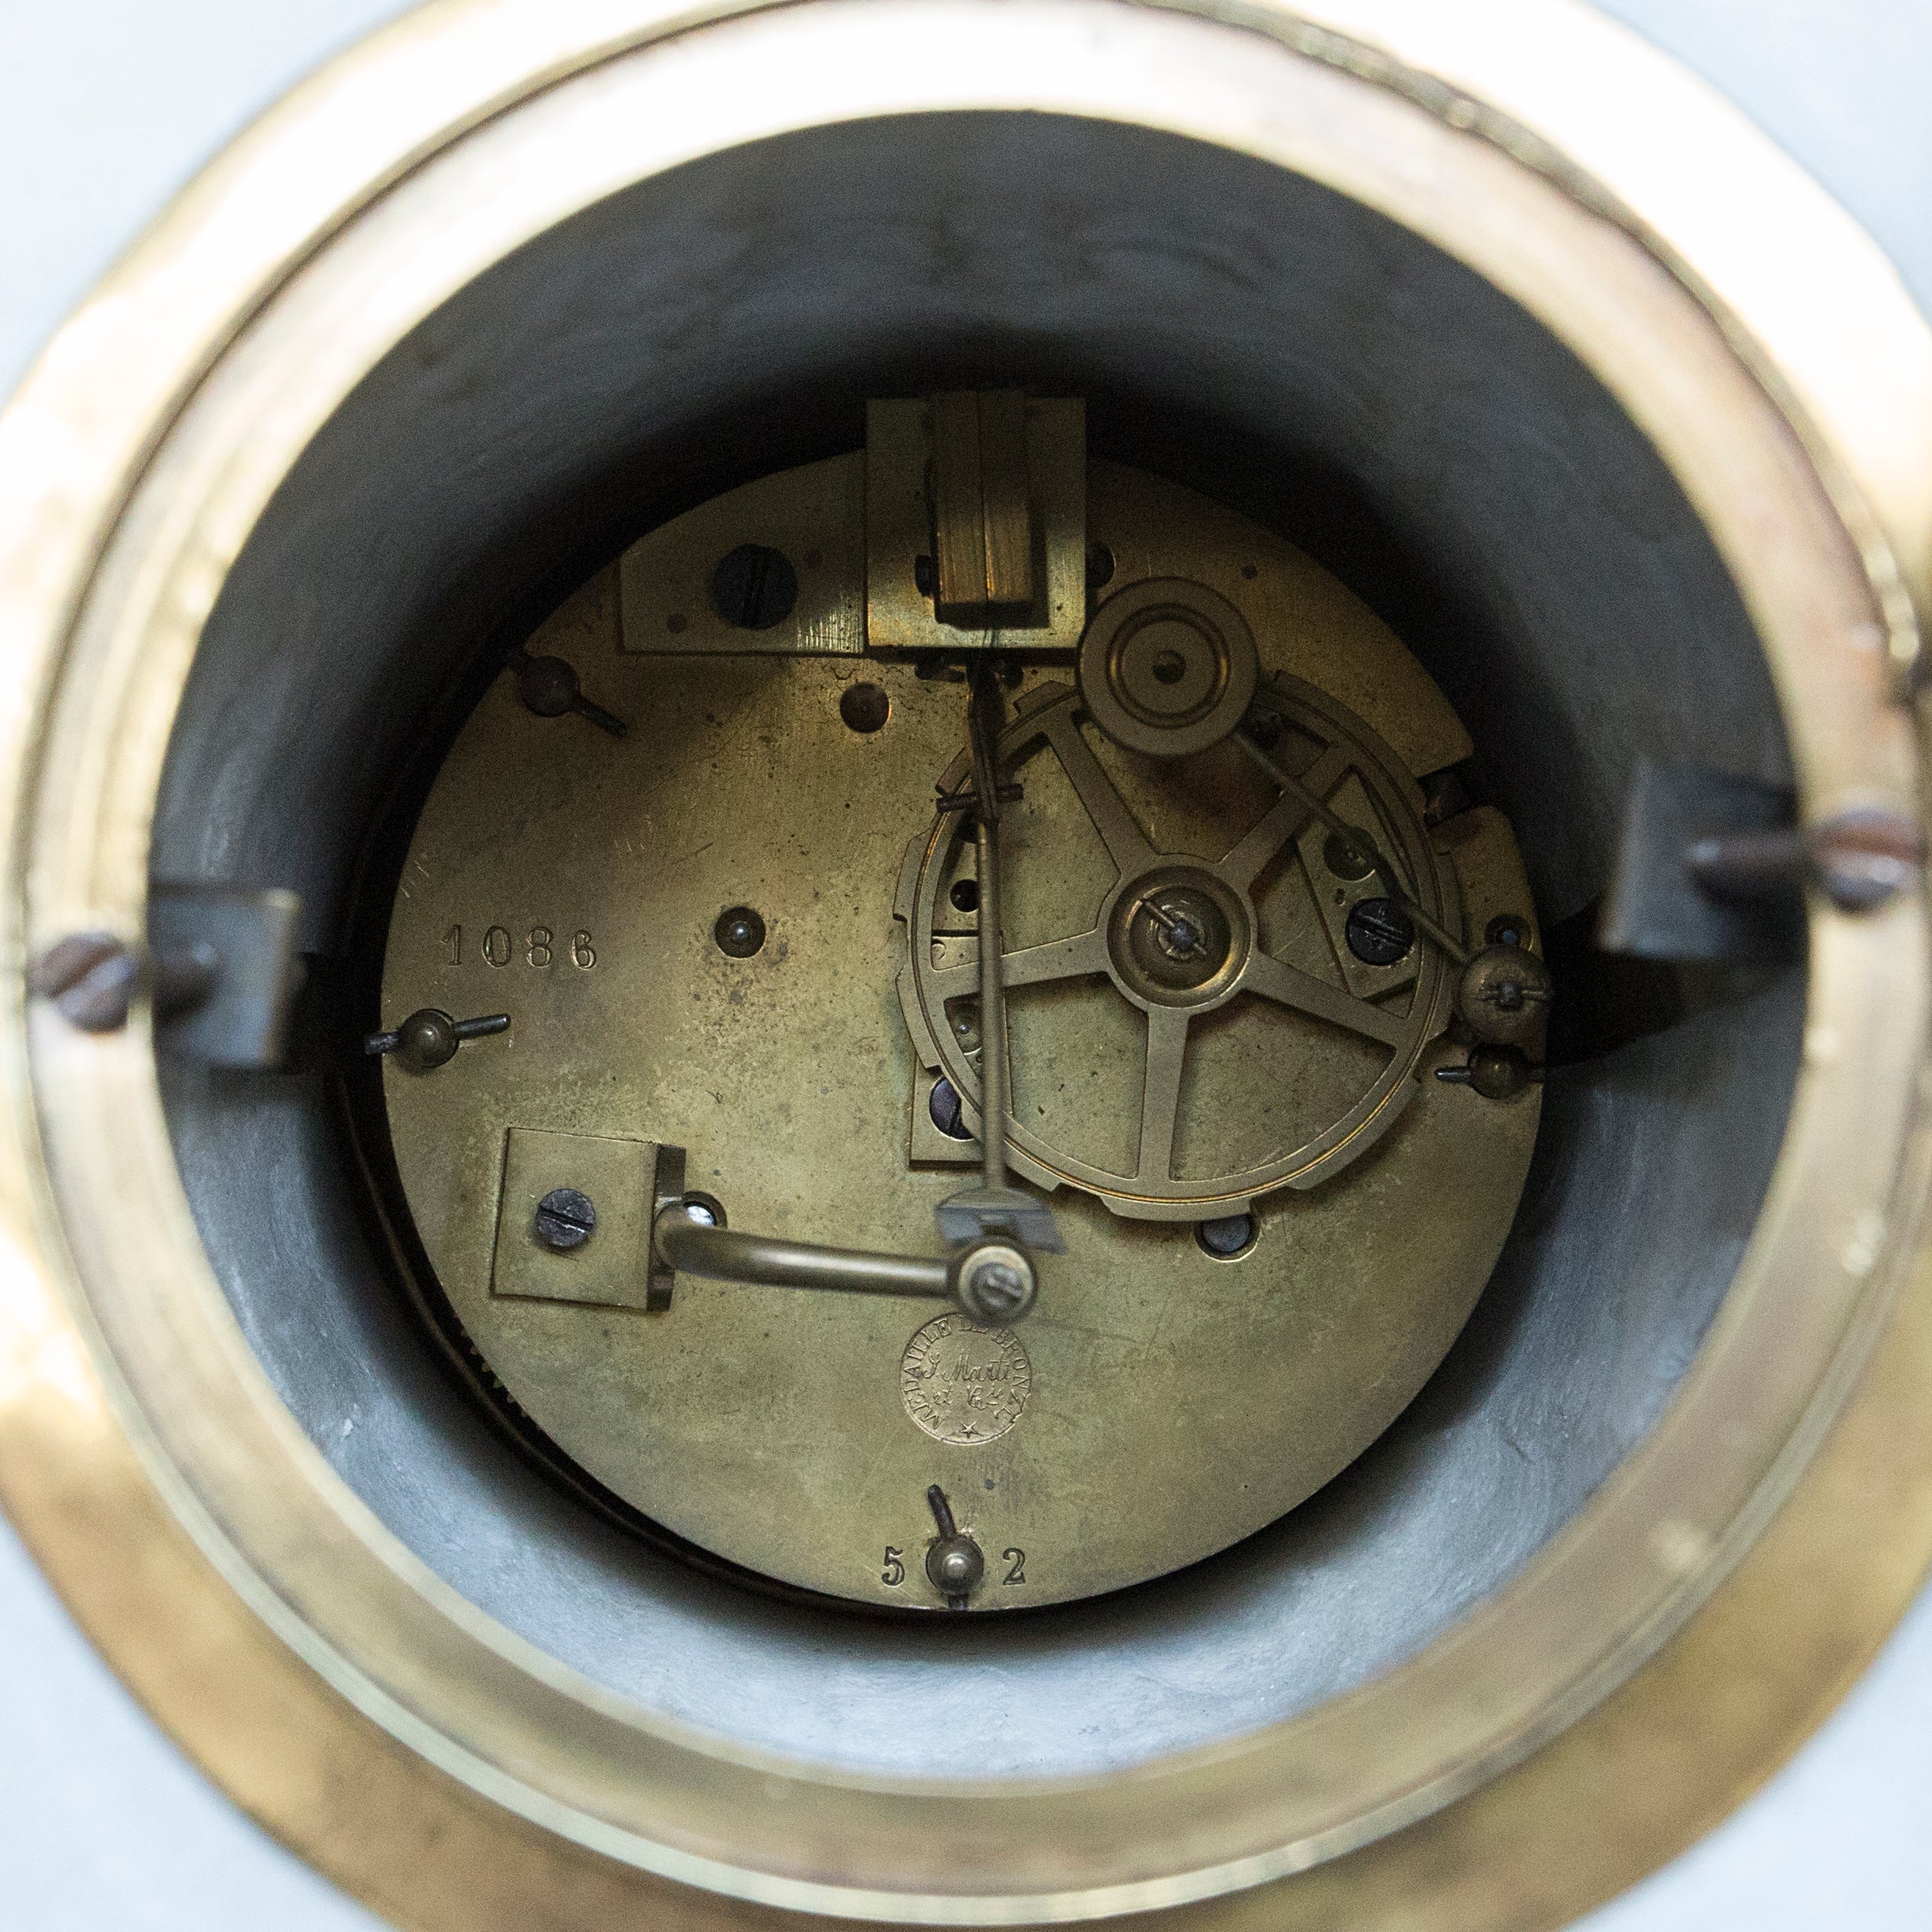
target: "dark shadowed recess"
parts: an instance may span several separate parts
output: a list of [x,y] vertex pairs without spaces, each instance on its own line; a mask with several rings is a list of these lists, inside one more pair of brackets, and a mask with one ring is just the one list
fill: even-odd
[[211,617],[173,743],[156,827],[155,875],[296,886],[327,1007],[302,1072],[270,1077],[166,1073],[171,1130],[202,1235],[249,1341],[304,1428],[394,1533],[477,1604],[559,1657],[649,1706],[756,1745],[879,1770],[1067,1772],[1122,1763],[1252,1728],[1350,1686],[1415,1650],[1505,1580],[1573,1515],[1655,1420],[1730,1283],[1762,1199],[1795,1079],[1803,973],[1724,987],[1552,1072],[1530,1185],[1494,1281],[1447,1364],[1385,1438],[1313,1501],[1222,1558],[1115,1598],[1027,1616],[904,1625],[773,1600],[694,1568],[589,1511],[521,1458],[448,1372],[409,1310],[348,1159],[331,1058],[369,1015],[384,913],[416,799],[501,652],[584,575],[664,516],[766,470],[858,445],[865,397],[992,381],[1089,398],[1094,450],[1166,472],[1273,525],[1340,573],[1422,656],[1474,733],[1476,786],[1514,820],[1546,925],[1577,915],[1601,891],[1621,795],[1636,759],[1695,759],[1777,781],[1789,775],[1769,678],[1732,584],[1657,455],[1568,351],[1480,279],[1379,216],[1267,165],[1177,137],[1050,117],[984,115],[886,120],[809,133],[695,164],[601,203],[502,262],[413,332],[326,424],[264,515]]

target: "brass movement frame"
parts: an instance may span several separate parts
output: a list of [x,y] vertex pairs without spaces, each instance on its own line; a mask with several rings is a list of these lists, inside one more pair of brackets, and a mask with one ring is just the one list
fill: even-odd
[[1785,1756],[1843,1690],[1912,1596],[1932,1548],[1932,1264],[1923,1241],[1928,936],[1916,894],[1863,919],[1814,907],[1806,1055],[1770,1197],[1719,1319],[1653,1435],[1519,1578],[1417,1657],[1365,1689],[1256,1734],[1104,1781],[907,1787],[753,1756],[623,1703],[490,1623],[395,1542],[304,1439],[246,1348],[198,1244],[168,1144],[145,1021],[96,1039],[24,1004],[22,962],[66,931],[143,930],[148,818],[174,711],[215,591],[278,480],[350,387],[407,328],[501,254],[606,193],[698,154],[806,124],[880,113],[1010,107],[1141,122],[1272,159],[1370,204],[1473,266],[1566,341],[1651,438],[1708,526],[1759,631],[1785,712],[1807,816],[1863,802],[1923,811],[1914,713],[1901,699],[1932,562],[1932,337],[1872,243],[1731,109],[1634,38],[1563,0],[1323,0],[1188,9],[1093,0],[824,0],[766,10],[646,0],[445,0],[368,41],[279,106],[191,187],[45,352],[0,424],[0,723],[5,977],[0,995],[0,1497],[75,1613],[160,1722],[267,1828],[400,1923],[426,1928],[735,1924],[800,1912],[931,1924],[1017,1923],[1166,1908],[1204,1927],[1550,1927],[1676,1851]]

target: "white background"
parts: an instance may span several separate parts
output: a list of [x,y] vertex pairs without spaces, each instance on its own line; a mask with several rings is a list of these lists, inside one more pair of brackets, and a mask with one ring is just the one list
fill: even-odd
[[[179,184],[231,133],[316,62],[401,9],[394,0],[0,0],[0,393],[10,388],[45,337]],[[0,1924],[24,1932],[375,1932],[378,1923],[260,1833],[179,1757],[89,1649],[0,1521]],[[1811,1932],[1826,1925],[1868,1932],[1923,1932],[1932,1923],[1932,1598],[1927,1599],[1822,1732],[1765,1791],[1684,1858],[1585,1922],[1581,1932]],[[1854,210],[1893,256],[1922,305],[1932,309],[1932,5],[1916,0],[1620,0],[1608,7],[1729,93]]]

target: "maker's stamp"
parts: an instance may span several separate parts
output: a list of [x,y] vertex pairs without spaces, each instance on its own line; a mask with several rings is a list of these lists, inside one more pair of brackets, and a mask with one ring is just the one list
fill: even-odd
[[991,1441],[1009,1430],[1021,1417],[1030,1394],[1031,1371],[1026,1352],[1012,1330],[982,1327],[955,1312],[930,1321],[914,1334],[902,1355],[900,1380],[902,1399],[910,1418],[930,1436],[951,1445],[973,1445]]

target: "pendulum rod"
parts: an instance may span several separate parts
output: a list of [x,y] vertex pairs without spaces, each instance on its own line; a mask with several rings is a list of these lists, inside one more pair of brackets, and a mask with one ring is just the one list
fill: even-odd
[[981,1182],[939,1202],[934,1214],[943,1237],[955,1245],[1000,1235],[1028,1249],[1060,1253],[1064,1246],[1050,1206],[1008,1182],[1006,1154],[1008,1061],[1004,995],[1005,970],[999,846],[999,809],[1003,796],[1015,795],[999,780],[999,747],[1005,722],[1003,700],[996,671],[981,661],[970,670],[969,739],[972,791],[941,800],[942,808],[970,810],[974,816],[977,853],[979,1010],[979,1130],[982,1152]]
[[981,1053],[980,1078],[983,1188],[992,1192],[1006,1186],[1006,1046],[1002,965],[1003,946],[999,853],[999,797],[998,748],[1003,719],[1003,705],[996,677],[991,668],[980,664],[971,672],[970,737],[975,794]]

